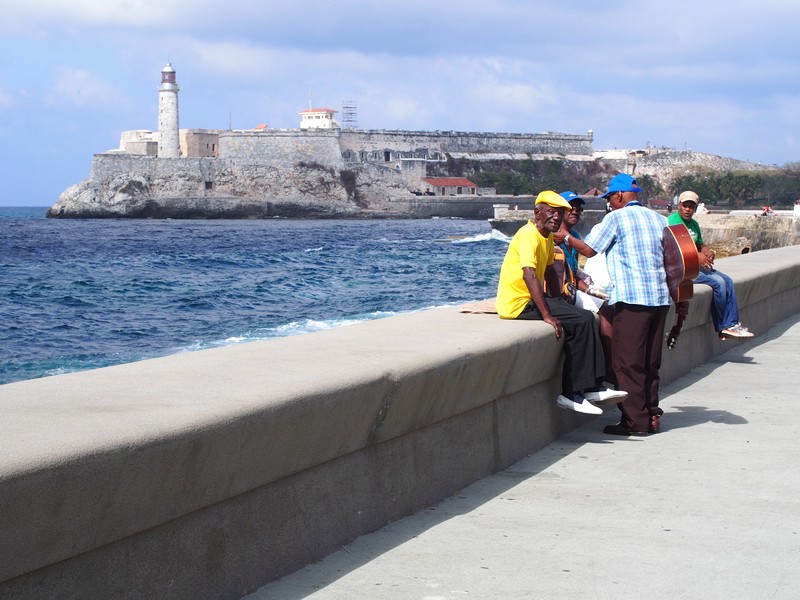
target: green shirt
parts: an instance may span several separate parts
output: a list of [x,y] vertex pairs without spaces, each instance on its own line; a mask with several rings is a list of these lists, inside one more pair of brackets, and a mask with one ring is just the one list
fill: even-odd
[[693,218],[688,222],[685,221],[677,211],[674,211],[668,217],[668,222],[670,225],[679,224],[684,224],[687,228],[698,249],[702,247],[704,243],[701,233],[700,227],[696,220]]

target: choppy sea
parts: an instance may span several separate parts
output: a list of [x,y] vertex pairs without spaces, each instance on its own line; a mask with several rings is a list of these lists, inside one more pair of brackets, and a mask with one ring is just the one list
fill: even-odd
[[278,219],[243,221],[221,220],[57,220],[44,218],[46,207],[9,208],[0,206],[0,384],[212,347],[305,333],[437,306],[454,305],[495,295],[500,264],[509,239],[493,233],[487,221],[448,219],[412,220],[300,220]]

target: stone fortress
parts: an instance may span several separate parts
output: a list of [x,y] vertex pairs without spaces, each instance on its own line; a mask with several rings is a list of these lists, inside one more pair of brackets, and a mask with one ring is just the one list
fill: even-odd
[[637,173],[648,173],[647,162],[654,177],[667,176],[674,165],[699,163],[707,156],[728,169],[762,168],[749,163],[694,153],[662,152],[653,156],[625,152],[622,156],[608,156],[592,151],[593,134],[537,133],[491,133],[440,131],[367,130],[341,126],[333,117],[337,111],[327,108],[311,108],[300,112],[301,122],[298,129],[271,129],[263,124],[249,130],[179,129],[178,86],[175,69],[168,63],[160,73],[158,131],[136,130],[121,133],[120,148],[94,155],[89,178],[67,189],[47,213],[49,217],[230,218],[301,217],[420,217],[435,216],[490,217],[493,203],[509,199],[494,196],[494,190],[454,187],[428,179],[428,165],[447,162],[448,158],[484,161],[546,159],[582,162],[600,159],[616,172],[638,167]]

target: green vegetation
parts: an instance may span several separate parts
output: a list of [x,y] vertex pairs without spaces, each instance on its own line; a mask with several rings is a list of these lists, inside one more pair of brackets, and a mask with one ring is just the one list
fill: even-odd
[[800,195],[800,163],[791,163],[778,170],[741,172],[719,172],[704,170],[686,174],[674,179],[670,188],[670,193],[675,194],[688,189],[695,191],[704,201],[713,205],[727,205],[733,207],[765,204],[774,207],[791,207]]
[[566,162],[562,160],[503,160],[487,162],[448,158],[445,172],[435,175],[448,176],[466,176],[480,187],[494,187],[498,194],[534,195],[545,189],[560,190],[572,189],[578,193],[584,193],[594,187],[601,187],[615,173],[606,171],[599,161],[588,161],[584,163]]
[[[560,191],[569,189],[581,194],[595,188],[604,190],[608,181],[616,172],[600,161],[578,163],[559,160],[517,160],[475,161],[448,157],[447,164],[433,169],[432,176],[467,177],[480,187],[494,187],[499,195],[534,195],[545,189]],[[705,169],[697,169],[675,178],[667,188],[649,175],[638,175],[637,179],[643,190],[642,200],[670,197],[685,190],[693,190],[709,205],[724,205],[733,208],[749,205],[769,204],[773,207],[790,207],[800,196],[800,163],[791,163],[778,170],[722,172]]]

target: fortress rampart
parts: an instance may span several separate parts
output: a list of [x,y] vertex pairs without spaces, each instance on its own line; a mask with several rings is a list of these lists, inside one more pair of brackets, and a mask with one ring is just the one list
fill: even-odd
[[342,169],[344,164],[339,146],[338,130],[328,130],[318,129],[298,130],[268,130],[256,132],[242,131],[231,131],[220,134],[220,157],[232,161],[261,164],[291,170],[298,162],[317,163],[336,169]]
[[[503,321],[495,315],[464,314],[445,307],[301,336],[238,345],[0,386],[0,532],[0,599],[155,598],[233,599],[320,558],[363,534],[432,504],[537,450],[589,418],[555,408],[553,400],[560,384],[561,346],[546,323]],[[722,259],[719,266],[735,279],[742,319],[758,333],[800,310],[800,247],[793,246]],[[662,378],[666,384],[737,343],[718,340],[709,318],[711,291],[698,285],[676,351],[665,351]]]
[[340,134],[340,144],[342,152],[346,155],[349,151],[356,156],[368,156],[385,151],[410,152],[426,149],[431,153],[538,154],[571,155],[592,155],[592,134],[582,135],[555,133],[495,133],[423,131],[369,130],[342,130]]

